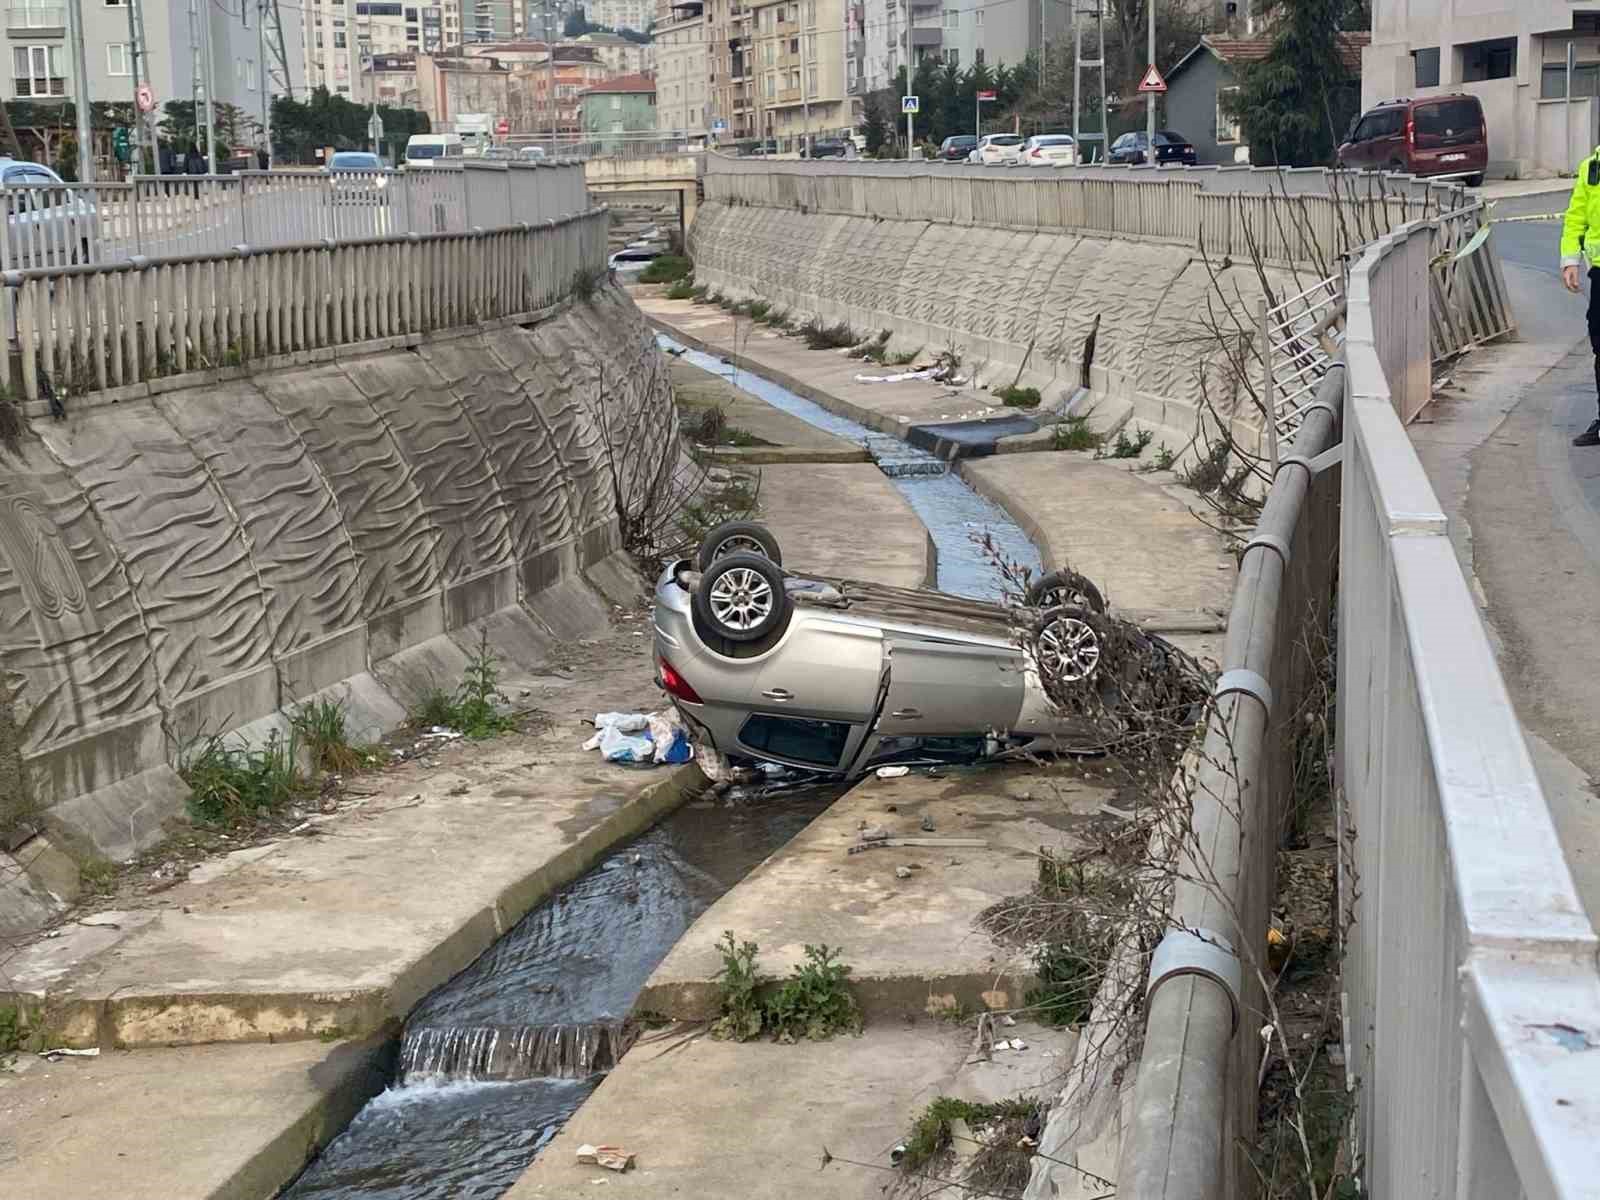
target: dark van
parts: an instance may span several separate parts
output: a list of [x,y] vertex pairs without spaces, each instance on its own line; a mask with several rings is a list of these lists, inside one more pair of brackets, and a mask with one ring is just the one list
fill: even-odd
[[1486,126],[1479,99],[1469,94],[1452,94],[1417,99],[1403,98],[1385,102],[1364,112],[1353,125],[1347,139],[1338,149],[1338,165],[1354,169],[1391,171],[1435,178],[1458,178],[1473,188],[1482,184],[1488,160]]

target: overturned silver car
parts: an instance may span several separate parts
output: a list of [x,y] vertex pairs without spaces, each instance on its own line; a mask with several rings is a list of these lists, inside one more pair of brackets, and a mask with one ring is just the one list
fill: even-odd
[[657,676],[704,751],[850,779],[885,765],[972,761],[1038,751],[1088,753],[1107,750],[1157,717],[1170,723],[1198,721],[1207,693],[1206,675],[1194,660],[1159,637],[1107,614],[1099,591],[1084,577],[1061,571],[1031,582],[1015,605],[987,603],[934,591],[794,574],[784,569],[777,540],[761,525],[735,521],[710,532],[695,559],[669,564],[656,586],[654,621]]

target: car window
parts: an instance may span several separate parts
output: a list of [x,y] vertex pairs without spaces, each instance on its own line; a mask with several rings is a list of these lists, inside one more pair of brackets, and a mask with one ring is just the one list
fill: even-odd
[[1034,144],[1040,146],[1070,146],[1074,144],[1071,136],[1040,136],[1032,139]]
[[341,152],[334,155],[331,161],[331,167],[335,169],[379,169],[382,165],[376,155],[366,153],[349,153]]
[[442,157],[443,147],[439,145],[421,144],[407,147],[406,156],[411,159],[428,159]]
[[23,168],[23,176],[21,181],[30,184],[58,184],[62,182],[54,173],[45,168],[37,166]]
[[1419,105],[1415,108],[1413,117],[1416,133],[1421,134],[1446,136],[1466,130],[1476,131],[1481,121],[1481,111],[1476,101],[1461,99]]
[[1157,145],[1166,144],[1188,144],[1188,140],[1180,133],[1169,130],[1156,131]]
[[992,135],[990,139],[990,144],[996,146],[1016,146],[1022,144],[1023,139],[1018,135]]
[[27,181],[27,168],[19,166],[13,166],[6,169],[4,175],[4,183],[9,184],[19,184]]
[[759,750],[779,758],[824,767],[836,767],[842,755],[851,729],[849,723],[756,714],[747,719],[739,734],[739,740],[753,750]]
[[1389,110],[1373,114],[1363,123],[1371,126],[1367,136],[1371,138],[1382,138],[1395,136],[1402,132],[1404,125],[1404,117],[1401,110]]

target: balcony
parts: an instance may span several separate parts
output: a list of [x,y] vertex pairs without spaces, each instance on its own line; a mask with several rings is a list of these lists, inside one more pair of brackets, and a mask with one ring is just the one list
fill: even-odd
[[27,5],[10,6],[7,11],[7,32],[11,38],[64,38],[66,30],[66,7],[58,7]]
[[936,48],[942,45],[943,28],[935,27],[917,27],[909,30],[910,44],[913,48]]

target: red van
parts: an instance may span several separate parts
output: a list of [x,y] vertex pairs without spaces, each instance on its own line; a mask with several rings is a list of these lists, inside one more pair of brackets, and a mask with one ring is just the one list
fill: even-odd
[[1486,127],[1481,104],[1475,95],[1452,94],[1416,99],[1402,98],[1382,103],[1364,112],[1352,127],[1347,139],[1338,149],[1337,164],[1353,169],[1393,171],[1434,178],[1459,178],[1472,188],[1482,184],[1488,160]]

